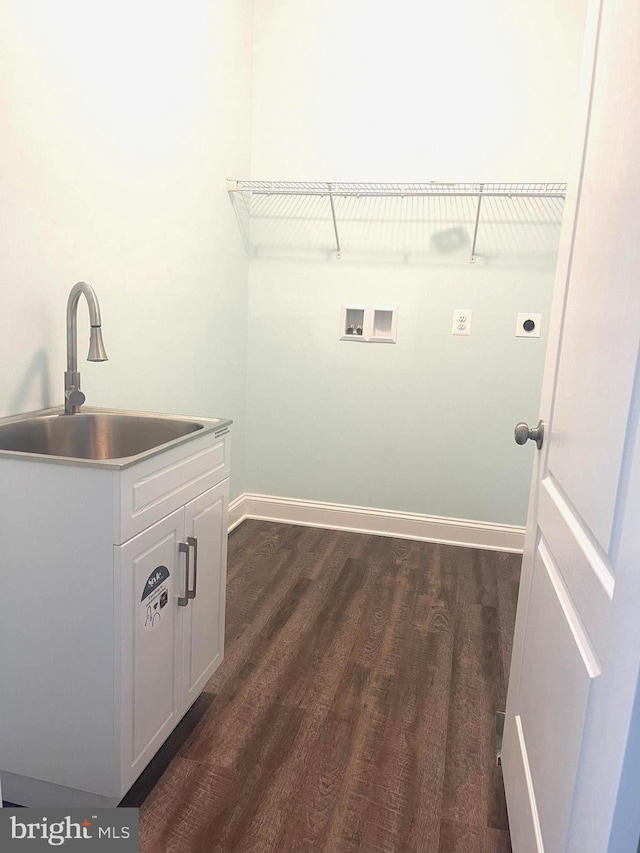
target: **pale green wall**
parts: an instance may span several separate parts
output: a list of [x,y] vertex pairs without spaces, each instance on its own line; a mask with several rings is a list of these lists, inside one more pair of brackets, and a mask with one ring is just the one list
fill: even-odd
[[254,179],[344,181],[543,181],[566,180],[587,0],[386,0],[254,0],[255,22],[252,130],[252,175]]
[[[0,272],[0,416],[60,403],[64,358],[64,311],[68,290],[80,278],[93,283],[101,298],[109,363],[81,366],[88,403],[235,418],[232,494],[249,491],[496,521],[523,522],[531,451],[511,445],[511,427],[518,418],[536,419],[543,341],[513,339],[513,316],[517,310],[547,311],[551,273],[451,265],[435,269],[352,263],[247,262],[224,188],[224,177],[367,180],[564,180],[585,0],[492,0],[487,4],[372,4],[366,0],[192,0],[188,3],[4,0],[0,28],[2,62],[0,158],[2,265]],[[338,342],[339,304],[345,300],[395,302],[400,305],[399,342],[394,348]],[[469,306],[475,311],[471,339],[450,337],[452,308]]]
[[[534,448],[518,448],[513,441],[513,426],[521,418],[536,423],[554,265],[515,254],[511,243],[508,257],[492,258],[488,265],[423,257],[423,265],[375,262],[373,256],[356,261],[345,245],[342,261],[251,259],[249,273],[248,490],[252,492],[492,522],[524,524]],[[373,4],[366,0],[255,0],[255,23],[251,177],[257,180],[388,181],[566,181],[578,83],[586,0],[490,0],[486,2]],[[344,302],[399,304],[399,337],[396,346],[339,342],[340,305]],[[515,314],[520,311],[543,313],[543,338],[515,339]],[[451,336],[453,308],[473,309],[472,335],[468,338]],[[276,237],[286,243],[286,227]]]
[[[472,266],[462,259],[459,265],[428,269],[389,265],[318,264],[252,261],[250,280],[249,436],[249,491],[276,495],[518,525],[524,522],[534,447],[518,448],[513,441],[513,425],[520,419],[536,422],[547,325],[540,339],[514,338],[516,312],[523,310],[547,314],[553,278],[552,271]],[[340,306],[342,302],[395,303],[399,306],[398,342],[394,345],[339,341]],[[451,335],[452,312],[456,306],[473,309],[472,333],[468,338]]]
[[[81,278],[94,285],[101,302],[108,363],[79,363],[88,404],[234,418],[232,493],[243,491],[247,294],[247,261],[224,187],[225,175],[249,169],[252,3],[235,0],[175,2],[4,0],[0,17],[2,76],[0,83],[0,242],[0,417],[61,403],[65,352],[65,307],[70,287]],[[79,348],[81,360],[88,333],[86,308],[80,304]]]

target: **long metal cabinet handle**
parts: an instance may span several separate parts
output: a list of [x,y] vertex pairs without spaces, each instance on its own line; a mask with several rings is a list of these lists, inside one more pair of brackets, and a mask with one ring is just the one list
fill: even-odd
[[189,596],[188,586],[189,580],[190,549],[187,543],[179,542],[179,552],[186,554],[185,571],[185,587],[184,585],[185,592],[184,596],[178,596],[178,606],[185,606],[188,604]]
[[198,545],[196,537],[187,537],[188,546],[193,547],[194,551],[193,572],[193,589],[191,590],[187,588],[187,595],[189,599],[195,599],[197,592],[197,579],[198,557]]

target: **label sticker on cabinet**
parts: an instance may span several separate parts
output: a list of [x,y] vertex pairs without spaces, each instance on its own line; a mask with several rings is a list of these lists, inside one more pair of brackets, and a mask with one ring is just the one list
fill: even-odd
[[150,631],[158,627],[162,619],[163,611],[169,600],[169,585],[170,573],[166,566],[162,565],[155,568],[146,581],[143,591],[140,606],[140,616],[142,624],[145,630]]

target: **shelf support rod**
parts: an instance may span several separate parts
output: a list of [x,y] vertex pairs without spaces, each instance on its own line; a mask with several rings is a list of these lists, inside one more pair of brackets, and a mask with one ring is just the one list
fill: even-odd
[[481,183],[479,188],[478,201],[472,245],[471,252],[470,263],[475,263],[475,254],[481,207],[484,187],[484,183]]
[[338,230],[333,197],[332,188],[332,183],[327,183],[331,209],[337,252],[337,258],[340,259],[341,257],[341,249]]

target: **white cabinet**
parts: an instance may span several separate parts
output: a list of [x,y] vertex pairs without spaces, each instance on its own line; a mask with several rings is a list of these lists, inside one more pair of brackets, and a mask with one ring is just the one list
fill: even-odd
[[222,659],[224,642],[224,605],[225,601],[228,483],[226,479],[115,550],[116,572],[121,578],[122,644],[122,720],[129,723],[122,731],[122,790],[128,789],[202,690]]
[[202,690],[223,658],[230,431],[225,427],[130,465],[68,465],[47,461],[0,460],[0,701],[0,768],[5,799],[25,806],[116,806]]

